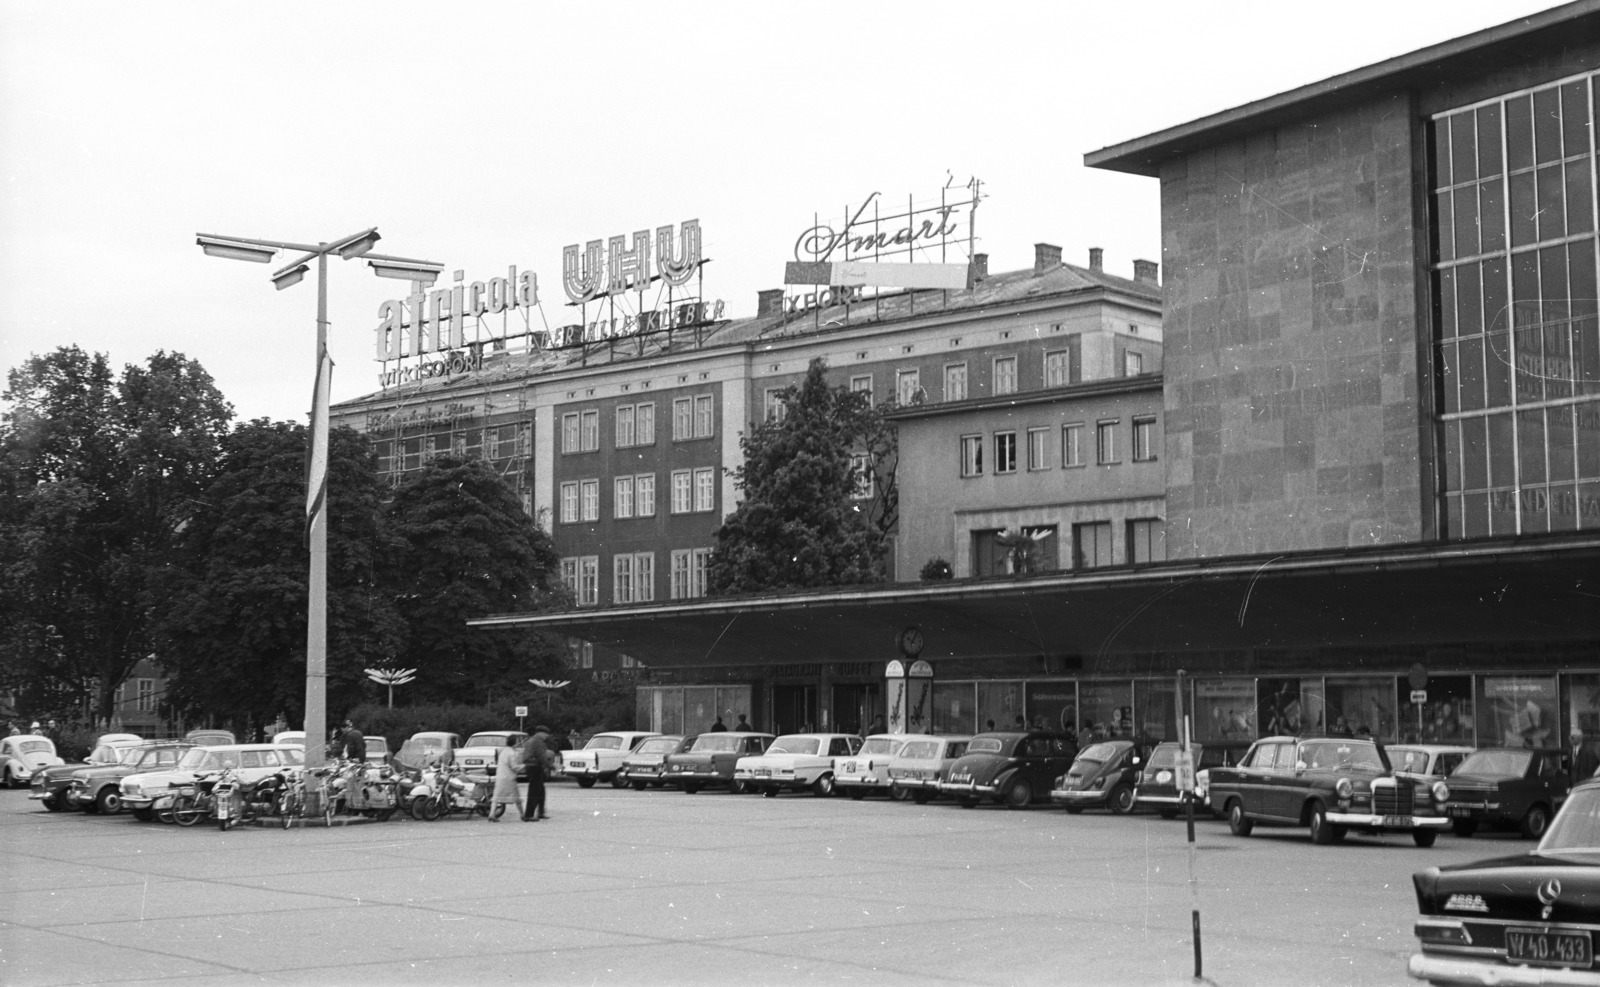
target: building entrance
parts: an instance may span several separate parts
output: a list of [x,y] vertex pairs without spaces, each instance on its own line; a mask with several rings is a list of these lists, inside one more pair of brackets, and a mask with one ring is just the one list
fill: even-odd
[[883,688],[881,683],[860,683],[834,684],[832,696],[833,724],[832,729],[846,733],[857,733],[864,736],[872,729],[875,718],[884,714]]
[[772,690],[772,712],[773,718],[772,733],[778,734],[818,730],[817,687],[813,685],[773,685]]

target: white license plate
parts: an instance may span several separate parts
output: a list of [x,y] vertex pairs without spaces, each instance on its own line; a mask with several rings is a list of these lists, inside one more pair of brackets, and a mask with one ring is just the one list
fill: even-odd
[[1414,828],[1414,820],[1412,816],[1390,815],[1386,815],[1382,817],[1382,825],[1387,828]]
[[753,773],[755,777],[767,778],[771,776],[771,772],[770,769],[755,769]]

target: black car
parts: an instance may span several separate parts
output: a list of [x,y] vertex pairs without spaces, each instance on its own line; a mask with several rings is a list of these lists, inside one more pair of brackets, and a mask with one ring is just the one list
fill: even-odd
[[[1176,760],[1180,745],[1176,742],[1162,742],[1154,747],[1145,759],[1134,793],[1134,808],[1154,810],[1162,819],[1176,818],[1182,805],[1181,792],[1177,787]],[[1191,743],[1190,748],[1197,776],[1195,798],[1197,811],[1203,810],[1205,790],[1201,785],[1201,771],[1227,766],[1237,760],[1244,750],[1221,746]]]
[[983,733],[973,737],[968,744],[966,754],[952,764],[945,779],[939,783],[939,793],[955,798],[963,807],[972,808],[987,799],[1015,808],[1023,808],[1035,802],[1048,800],[1053,781],[1070,768],[1077,751],[1075,743],[1067,734],[1045,731]]
[[1518,748],[1486,748],[1473,752],[1445,779],[1450,793],[1445,808],[1456,836],[1470,836],[1481,827],[1516,827],[1527,839],[1542,837],[1551,819],[1566,799],[1570,782],[1563,751],[1554,749]]
[[1574,789],[1536,849],[1529,853],[1423,870],[1412,875],[1420,916],[1413,929],[1422,949],[1409,959],[1410,976],[1436,984],[1600,984],[1600,971],[1595,968],[1594,940],[1600,933],[1600,782],[1588,782]]

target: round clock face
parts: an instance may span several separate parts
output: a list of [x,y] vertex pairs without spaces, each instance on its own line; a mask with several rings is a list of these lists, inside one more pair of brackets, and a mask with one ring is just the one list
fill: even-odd
[[899,640],[899,646],[903,653],[913,657],[919,654],[923,648],[924,640],[921,631],[915,627],[910,627],[901,632]]

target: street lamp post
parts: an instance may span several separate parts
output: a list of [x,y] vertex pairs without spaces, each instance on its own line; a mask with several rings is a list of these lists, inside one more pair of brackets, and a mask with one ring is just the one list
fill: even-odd
[[302,281],[313,258],[317,263],[316,378],[311,416],[311,445],[306,498],[307,538],[310,555],[308,591],[307,661],[304,730],[306,734],[305,764],[310,768],[325,764],[326,725],[326,631],[328,406],[332,364],[327,352],[327,259],[330,252],[346,260],[365,256],[377,275],[413,281],[420,287],[433,283],[444,265],[426,261],[372,254],[371,249],[380,238],[375,227],[333,241],[311,244],[197,233],[197,243],[207,255],[268,264],[281,249],[305,253],[270,276],[279,291]]
[[530,682],[545,693],[547,700],[547,714],[548,714],[555,691],[565,687],[570,684],[570,680],[541,680],[529,679]]
[[388,708],[393,708],[393,689],[395,685],[407,684],[414,680],[416,669],[368,668],[365,671],[369,679],[388,688]]

